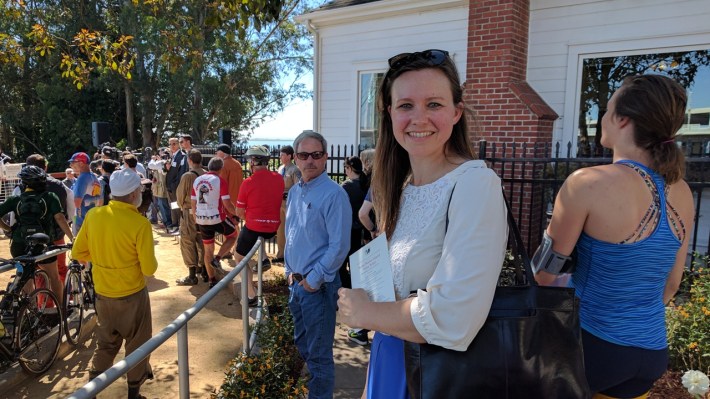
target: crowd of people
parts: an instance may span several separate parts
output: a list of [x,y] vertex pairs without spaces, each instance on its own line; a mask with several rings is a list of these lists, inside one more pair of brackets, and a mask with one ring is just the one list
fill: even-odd
[[[159,218],[169,231],[181,234],[180,249],[189,274],[175,284],[193,286],[202,278],[212,289],[224,274],[220,261],[228,257],[243,260],[258,238],[277,238],[278,250],[275,261],[283,262],[290,292],[289,307],[294,319],[294,341],[309,370],[309,398],[332,398],[335,378],[333,352],[336,311],[350,328],[349,337],[359,344],[368,344],[368,331],[375,330],[363,398],[409,398],[403,342],[426,343],[457,351],[466,351],[485,321],[494,296],[508,241],[506,209],[499,176],[472,152],[462,86],[455,65],[445,50],[430,50],[393,56],[379,89],[380,125],[377,148],[343,160],[346,179],[340,186],[326,173],[327,141],[319,132],[303,131],[290,146],[281,147],[279,169],[271,172],[268,148],[252,146],[245,155],[252,173],[246,180],[241,163],[231,156],[231,146],[222,143],[203,170],[203,155],[192,147],[191,136],[174,137],[148,161],[146,171],[131,153],[123,154],[122,167],[111,159],[111,151],[99,151],[95,174],[87,153],[73,154],[63,183],[47,177],[44,157],[32,154],[20,174],[22,190],[0,205],[0,214],[17,211],[11,251],[14,257],[27,251],[23,240],[28,231],[43,230],[57,243],[75,238],[73,256],[92,264],[96,284],[99,344],[89,370],[93,377],[110,366],[124,338],[128,354],[151,336],[150,303],[143,276],[153,275],[157,268],[149,219]],[[683,121],[688,98],[680,84],[658,74],[628,77],[612,97],[602,123],[602,145],[613,150],[614,164],[578,170],[567,179],[556,199],[552,218],[532,263],[540,284],[569,284],[580,301],[580,316],[588,384],[596,398],[643,398],[669,362],[663,309],[679,288],[694,217],[692,196],[683,176],[684,157],[673,141]],[[348,256],[382,233],[387,237],[396,300],[392,302],[373,302],[362,288],[352,287]],[[141,383],[152,376],[148,358],[128,374],[129,398],[138,398]],[[64,260],[48,259],[42,266],[52,278],[52,289],[60,293]],[[33,223],[29,209],[39,196],[46,209],[38,223]],[[152,209],[140,212],[147,185],[152,193]],[[249,272],[249,306],[258,303]],[[577,247],[578,263],[570,267],[570,253]],[[215,234],[225,237],[215,254]],[[111,234],[105,234],[105,226],[113,226]]]

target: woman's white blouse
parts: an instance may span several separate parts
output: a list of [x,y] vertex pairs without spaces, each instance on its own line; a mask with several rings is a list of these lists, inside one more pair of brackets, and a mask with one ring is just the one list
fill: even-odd
[[[455,350],[465,351],[487,317],[504,257],[507,240],[507,214],[502,196],[500,179],[481,161],[468,161],[433,183],[421,186],[407,185],[404,190],[397,225],[389,243],[390,256],[397,299],[403,299],[416,290],[417,296],[411,303],[410,312],[415,327],[428,343]],[[449,223],[446,227],[447,207]]]

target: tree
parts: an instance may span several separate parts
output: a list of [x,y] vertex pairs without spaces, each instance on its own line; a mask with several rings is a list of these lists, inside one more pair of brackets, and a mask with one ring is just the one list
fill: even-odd
[[[310,41],[303,27],[296,25],[291,17],[312,3],[295,0],[204,0],[178,1],[152,0],[38,1],[28,3],[4,0],[5,9],[0,14],[0,83],[3,89],[0,108],[0,139],[7,149],[11,140],[19,153],[39,152],[51,145],[59,160],[78,147],[89,149],[91,121],[111,121],[114,141],[126,138],[131,147],[135,147],[134,126],[139,126],[142,145],[155,147],[166,134],[192,133],[197,143],[212,140],[218,128],[230,128],[234,131],[249,130],[293,100],[308,95],[302,86],[292,83],[310,69]],[[54,126],[67,130],[56,132]],[[60,134],[51,140],[49,134]]]
[[[579,119],[580,132],[579,145],[581,156],[601,155],[602,147],[600,143],[603,132],[601,121],[607,109],[607,105],[612,93],[620,87],[625,77],[635,75],[649,73],[660,73],[669,76],[686,88],[692,86],[699,68],[710,66],[710,54],[707,49],[698,51],[678,52],[659,54],[647,54],[600,58],[586,58],[583,63],[582,84]],[[589,139],[586,118],[597,106],[594,154]]]

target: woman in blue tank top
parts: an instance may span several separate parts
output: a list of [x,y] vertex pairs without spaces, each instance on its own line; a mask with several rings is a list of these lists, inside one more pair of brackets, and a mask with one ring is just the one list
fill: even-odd
[[[552,250],[561,255],[570,255],[576,244],[579,258],[571,282],[580,301],[580,312],[587,378],[596,398],[645,398],[653,383],[666,371],[668,360],[664,307],[672,298],[680,285],[688,248],[688,233],[692,228],[694,214],[691,190],[683,179],[685,165],[682,153],[675,144],[675,136],[684,121],[687,99],[685,89],[669,78],[659,75],[641,75],[627,78],[608,103],[608,109],[601,122],[602,131],[601,144],[613,150],[613,164],[580,169],[568,177],[557,196],[551,222],[546,232],[552,240]],[[552,283],[557,276],[540,270],[535,278],[542,284]]]

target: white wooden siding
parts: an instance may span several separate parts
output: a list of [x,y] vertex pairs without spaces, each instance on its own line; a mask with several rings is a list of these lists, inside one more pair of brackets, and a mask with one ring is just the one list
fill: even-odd
[[[431,10],[424,12],[403,12],[398,15],[390,15],[365,21],[349,22],[345,21],[338,24],[329,24],[318,29],[320,40],[320,108],[317,113],[319,120],[316,124],[329,143],[350,145],[358,143],[358,74],[364,72],[385,72],[387,68],[387,59],[398,53],[436,48],[447,50],[453,55],[462,79],[465,77],[467,48],[468,6],[459,6],[440,10]],[[318,20],[311,20],[313,24],[318,27]],[[412,8],[418,2],[412,1]]]

